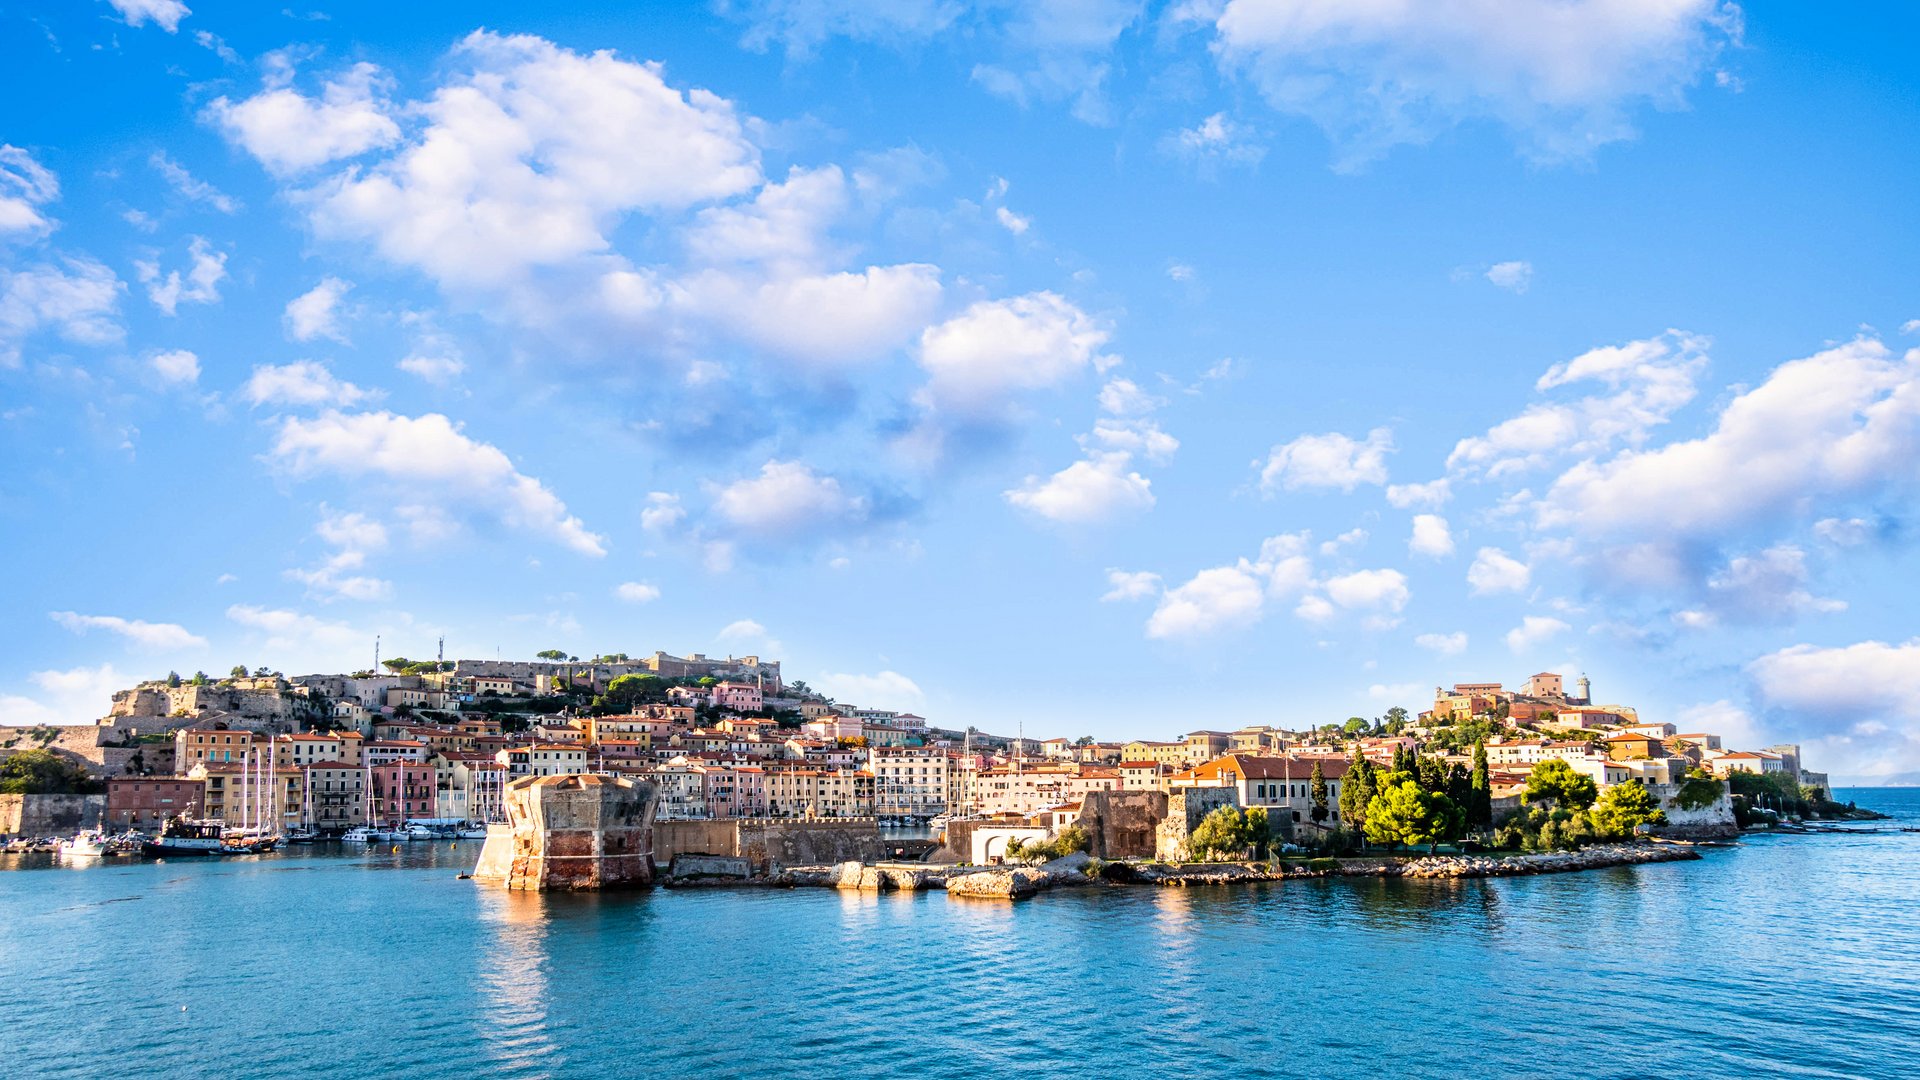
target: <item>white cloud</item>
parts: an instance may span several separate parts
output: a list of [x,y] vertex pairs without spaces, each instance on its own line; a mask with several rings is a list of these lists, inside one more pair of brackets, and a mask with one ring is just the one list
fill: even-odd
[[1873,783],[1904,774],[1902,784],[1920,767],[1920,638],[1897,644],[1871,640],[1834,648],[1800,644],[1757,658],[1747,668],[1758,696],[1768,708],[1773,724],[1800,742],[1809,762],[1858,782]]
[[610,232],[624,214],[635,210],[674,211],[753,189],[761,180],[758,156],[730,102],[703,90],[679,91],[666,84],[659,65],[628,62],[607,51],[583,55],[530,35],[501,35],[483,30],[468,35],[453,52],[455,74],[428,100],[412,107],[428,122],[391,157],[339,174],[310,191],[314,226],[324,236],[367,241],[394,263],[420,268],[450,289],[511,286],[530,268],[562,264],[610,250]]
[[119,342],[125,334],[118,318],[118,298],[125,287],[108,267],[89,259],[67,259],[63,267],[41,262],[18,270],[0,266],[0,367],[15,367],[26,339],[41,331],[50,331],[73,343],[98,346]]
[[1367,692],[1369,698],[1376,701],[1396,703],[1417,702],[1421,700],[1422,687],[1415,683],[1406,683],[1402,684],[1371,684]]
[[[1167,276],[1172,280],[1178,282],[1186,282],[1195,280],[1198,276],[1196,268],[1188,264],[1175,262],[1168,265],[1166,272]],[[1230,363],[1230,361],[1222,361],[1222,363]]]
[[826,230],[848,208],[849,198],[845,176],[840,167],[830,165],[812,170],[793,166],[785,182],[765,184],[748,203],[707,208],[699,211],[686,235],[687,247],[696,260],[709,263],[757,262],[809,271],[825,264],[832,254]]
[[1874,640],[1840,647],[1820,647],[1808,644],[1795,645],[1758,658],[1747,667],[1761,696],[1770,706],[1812,718],[1842,723],[1885,717],[1920,719],[1920,637],[1897,645]]
[[326,366],[316,361],[301,361],[288,364],[256,366],[242,391],[254,406],[273,404],[301,407],[332,406],[348,406],[379,396],[335,377]]
[[1301,436],[1288,443],[1274,446],[1264,463],[1256,462],[1261,468],[1260,489],[1269,494],[1282,488],[1289,490],[1308,488],[1351,490],[1359,484],[1384,485],[1387,480],[1386,455],[1393,450],[1392,434],[1386,427],[1370,431],[1364,443],[1340,433]]
[[1855,517],[1846,519],[1836,518],[1824,518],[1813,525],[1814,534],[1829,543],[1841,547],[1852,547],[1865,543],[1879,533],[1882,527],[1878,521]]
[[164,381],[171,383],[191,383],[197,380],[201,372],[199,361],[195,353],[182,349],[155,352],[148,359],[149,364]]
[[1340,148],[1346,165],[1377,157],[1396,144],[1422,143],[1462,120],[1490,120],[1511,130],[1528,156],[1545,161],[1587,157],[1597,146],[1633,136],[1630,113],[1640,105],[1676,106],[1726,45],[1740,41],[1740,9],[1716,0],[1596,0],[1543,4],[1504,0],[1465,0],[1459,3],[1298,3],[1293,0],[1231,0],[1218,10],[1216,51],[1225,67],[1247,73],[1273,108],[1317,122]]
[[1708,733],[1722,736],[1723,745],[1734,748],[1759,746],[1763,741],[1754,718],[1743,708],[1726,698],[1715,701],[1688,706],[1677,711],[1674,722],[1680,733]]
[[1457,655],[1465,651],[1469,640],[1466,632],[1454,632],[1445,634],[1435,633],[1427,633],[1416,636],[1414,640],[1417,646],[1444,655]]
[[7,144],[0,144],[0,237],[41,235],[52,230],[54,224],[40,213],[40,207],[58,198],[59,186],[55,174],[38,163],[27,150]]
[[0,693],[0,724],[17,726],[36,725],[54,726],[90,724],[110,712],[112,694],[133,684],[134,678],[119,673],[110,663],[95,668],[79,667],[67,670],[45,670],[33,673],[29,679],[39,691],[34,697]]
[[1421,514],[1414,517],[1409,545],[1410,553],[1440,558],[1452,555],[1456,549],[1448,521],[1443,517],[1433,514]]
[[1402,610],[1410,597],[1405,574],[1395,569],[1368,569],[1329,578],[1321,584],[1329,600],[1343,608],[1353,610],[1378,610],[1397,613]]
[[235,604],[226,609],[226,616],[238,625],[263,635],[263,644],[266,649],[280,655],[295,654],[296,658],[318,657],[330,660],[360,654],[360,650],[372,648],[372,633],[363,634],[346,623],[321,619],[288,609],[271,609],[255,605]]
[[1028,231],[1031,225],[1031,219],[1017,214],[1004,206],[995,207],[996,220],[1009,232],[1015,235],[1023,235]]
[[326,511],[315,530],[317,535],[327,543],[337,548],[360,551],[377,550],[386,546],[389,539],[385,526],[378,521],[358,512],[340,514]]
[[351,283],[329,275],[312,289],[286,304],[284,319],[288,336],[296,341],[305,342],[324,337],[341,343],[346,341],[339,319],[339,305],[344,296],[353,287]]
[[1169,461],[1180,445],[1178,439],[1164,432],[1155,421],[1147,420],[1122,420],[1102,419],[1097,421],[1091,434],[1081,439],[1083,445],[1088,445],[1089,440],[1109,450],[1123,451],[1130,454],[1142,454],[1152,462],[1162,464]]
[[648,583],[628,581],[620,584],[613,591],[613,596],[626,603],[645,604],[661,597],[661,589]]
[[361,513],[339,513],[322,506],[322,518],[315,528],[315,535],[336,550],[312,569],[289,569],[284,576],[307,585],[309,595],[323,600],[344,599],[360,601],[389,600],[393,590],[392,582],[372,576],[353,572],[363,568],[369,553],[386,548],[389,539],[385,525]]
[[1111,568],[1107,573],[1109,590],[1099,598],[1104,602],[1131,601],[1155,596],[1161,590],[1161,578],[1159,574],[1150,572],[1129,572]]
[[751,619],[740,619],[726,625],[716,635],[716,640],[727,642],[735,642],[750,643],[770,640],[767,630],[763,624]]
[[827,673],[819,676],[809,684],[837,701],[862,707],[911,711],[925,707],[925,696],[921,688],[910,678],[890,669],[871,675],[836,673]]
[[171,34],[176,33],[181,20],[192,12],[181,0],[107,0],[130,27],[139,27],[150,22]]
[[1657,337],[1593,349],[1572,360],[1552,366],[1535,384],[1540,392],[1580,383],[1599,382],[1609,391],[1562,403],[1538,403],[1490,429],[1485,435],[1461,439],[1447,458],[1448,472],[1499,478],[1538,468],[1561,456],[1601,454],[1622,444],[1636,446],[1695,396],[1695,380],[1707,365],[1707,338],[1671,330]]
[[412,353],[397,362],[396,367],[433,384],[442,385],[449,383],[465,371],[464,361],[452,356]]
[[1145,392],[1134,382],[1125,378],[1116,377],[1108,381],[1102,388],[1098,396],[1098,402],[1102,410],[1120,417],[1140,416],[1152,412],[1165,402]]
[[[229,139],[241,146],[276,174],[288,175],[390,145],[400,139],[400,128],[388,114],[392,107],[385,101],[386,79],[377,66],[362,62],[325,85],[318,99],[303,95],[286,85],[273,86],[237,103],[223,96],[211,101],[206,115],[218,124]],[[442,166],[457,169],[457,162],[448,160]],[[448,154],[457,154],[457,147],[448,146]]]
[[1015,506],[1057,522],[1082,524],[1102,522],[1118,514],[1150,510],[1155,501],[1149,481],[1136,471],[1127,471],[1132,457],[1123,451],[1096,452],[1047,478],[1029,476],[1020,488],[1008,490],[1002,495]]
[[650,532],[662,532],[672,528],[685,518],[686,513],[677,494],[656,491],[648,494],[640,517],[642,528]]
[[1605,461],[1584,461],[1557,478],[1538,511],[1542,526],[1566,526],[1586,534],[1647,534],[1668,537],[1710,537],[1758,523],[1786,519],[1850,503],[1911,481],[1911,464],[1920,448],[1920,349],[1896,360],[1879,340],[1861,339],[1777,367],[1762,384],[1733,397],[1708,435],[1643,451],[1627,451]]
[[226,278],[226,253],[214,250],[204,237],[194,236],[189,241],[190,266],[184,274],[176,269],[162,274],[158,262],[146,260],[135,260],[135,267],[139,280],[146,285],[150,300],[163,312],[170,316],[176,315],[179,303],[212,303],[220,301],[219,283]]
[[573,550],[591,556],[605,555],[605,538],[590,532],[542,482],[517,471],[508,456],[495,446],[468,438],[455,423],[439,413],[412,417],[383,412],[348,414],[330,411],[314,418],[286,417],[268,456],[273,465],[294,476],[332,474],[347,478],[378,477],[409,482],[419,496],[452,500],[463,511],[496,516],[507,525],[543,535]]
[[177,193],[189,201],[205,205],[221,213],[230,215],[242,208],[238,202],[212,185],[195,177],[182,165],[170,157],[163,151],[156,151],[149,159],[150,163]]
[[1502,549],[1495,547],[1482,547],[1468,570],[1467,579],[1475,594],[1486,594],[1522,591],[1530,584],[1531,570],[1528,565],[1512,558]]
[[159,651],[206,647],[208,643],[206,639],[194,634],[177,624],[153,623],[113,616],[83,615],[70,611],[52,612],[50,616],[58,625],[77,634],[84,634],[91,630],[101,630],[118,635],[143,648]]
[[939,269],[927,263],[869,267],[861,271],[798,275],[756,281],[718,272],[702,273],[673,284],[668,298],[676,310],[704,319],[719,333],[749,344],[766,353],[800,361],[831,372],[881,358],[907,343],[934,313],[943,294]]
[[1200,635],[1252,624],[1261,617],[1266,600],[1265,586],[1258,573],[1244,566],[1203,569],[1187,582],[1166,592],[1147,624],[1147,637],[1159,639]]
[[722,13],[742,20],[749,25],[742,44],[759,51],[778,41],[790,54],[803,57],[830,37],[886,42],[924,40],[949,27],[965,10],[951,0],[890,0],[880,3],[869,0],[747,0],[721,8]]
[[1512,652],[1521,653],[1538,646],[1571,628],[1569,624],[1561,620],[1549,617],[1528,615],[1524,617],[1521,624],[1508,632],[1505,636],[1506,643]]
[[1388,485],[1385,492],[1388,503],[1398,509],[1428,508],[1437,509],[1445,505],[1451,498],[1450,482],[1445,478],[1424,483]]
[[1533,271],[1531,263],[1524,261],[1507,261],[1493,264],[1485,273],[1486,280],[1498,287],[1523,295],[1529,288]]
[[1321,555],[1334,556],[1347,547],[1357,547],[1363,545],[1369,538],[1370,534],[1365,528],[1357,527],[1320,544]]
[[981,411],[997,405],[1009,393],[1055,386],[1091,366],[1103,370],[1115,361],[1099,352],[1110,336],[1107,327],[1059,295],[1043,291],[1006,299],[977,302],[953,318],[927,329],[920,338],[919,361],[930,377],[925,396],[930,404],[965,412]]
[[1204,172],[1222,165],[1255,165],[1264,157],[1266,149],[1250,129],[1221,112],[1207,117],[1194,127],[1173,131],[1161,140],[1160,147],[1163,152],[1194,164]]
[[1779,544],[1752,555],[1737,556],[1707,581],[1708,593],[1713,610],[1725,616],[1750,621],[1783,620],[1809,613],[1833,613],[1847,609],[1846,602],[1813,596],[1808,587],[1810,576],[1806,566],[1804,550],[1790,544]]
[[1146,626],[1147,637],[1158,639],[1201,636],[1252,625],[1264,615],[1269,600],[1278,602],[1302,594],[1312,583],[1312,564],[1307,555],[1309,536],[1305,533],[1275,535],[1264,541],[1256,559],[1241,558],[1236,564],[1202,570],[1182,585],[1165,591]]
[[745,533],[771,539],[831,529],[866,518],[869,507],[866,497],[846,493],[837,477],[819,474],[804,462],[768,460],[757,476],[747,477],[714,489],[713,509],[727,524]]

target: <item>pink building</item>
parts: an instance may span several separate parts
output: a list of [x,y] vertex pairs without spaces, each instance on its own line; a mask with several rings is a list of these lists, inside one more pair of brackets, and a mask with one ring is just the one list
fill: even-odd
[[436,812],[436,772],[433,766],[422,762],[396,759],[368,767],[372,790],[375,823],[383,824],[400,824],[409,820],[433,818]]
[[763,707],[763,696],[760,687],[753,684],[730,682],[721,682],[712,687],[714,704],[719,707],[741,712],[757,711]]

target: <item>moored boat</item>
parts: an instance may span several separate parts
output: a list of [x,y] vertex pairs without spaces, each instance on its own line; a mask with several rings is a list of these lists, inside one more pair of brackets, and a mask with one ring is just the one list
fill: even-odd
[[107,854],[108,840],[104,834],[96,831],[81,830],[74,837],[60,842],[59,855],[68,858],[96,858]]
[[158,836],[141,842],[142,853],[154,857],[183,856],[219,856],[234,853],[229,847],[224,837],[224,823],[219,821],[198,821],[177,817],[167,819]]

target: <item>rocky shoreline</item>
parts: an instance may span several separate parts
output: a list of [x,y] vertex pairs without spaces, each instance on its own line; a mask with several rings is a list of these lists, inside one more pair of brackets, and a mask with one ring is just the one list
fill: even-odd
[[1451,855],[1263,863],[1176,864],[1096,861],[1081,853],[1036,867],[995,867],[844,863],[829,867],[796,867],[747,878],[700,877],[662,880],[669,887],[725,885],[784,888],[823,887],[876,893],[945,890],[950,896],[986,899],[1023,899],[1054,888],[1150,885],[1177,887],[1336,877],[1387,877],[1441,879],[1532,875],[1699,859],[1701,855],[1687,842],[1601,844],[1576,851],[1501,856]]

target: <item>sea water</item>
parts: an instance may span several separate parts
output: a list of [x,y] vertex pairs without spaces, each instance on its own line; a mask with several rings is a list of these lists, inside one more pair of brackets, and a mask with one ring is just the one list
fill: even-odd
[[1837,793],[1897,816],[1876,835],[1757,836],[1689,862],[1522,878],[1440,881],[1331,879],[1230,887],[1061,890],[1019,903],[826,890],[657,890],[640,894],[518,895],[464,881],[478,844],[412,844],[346,851],[333,844],[223,861],[103,862],[73,869],[43,858],[5,857],[0,875],[0,1039],[9,1076],[998,1076],[1909,1077],[1920,1075],[1920,833],[1920,790],[1864,789]]

